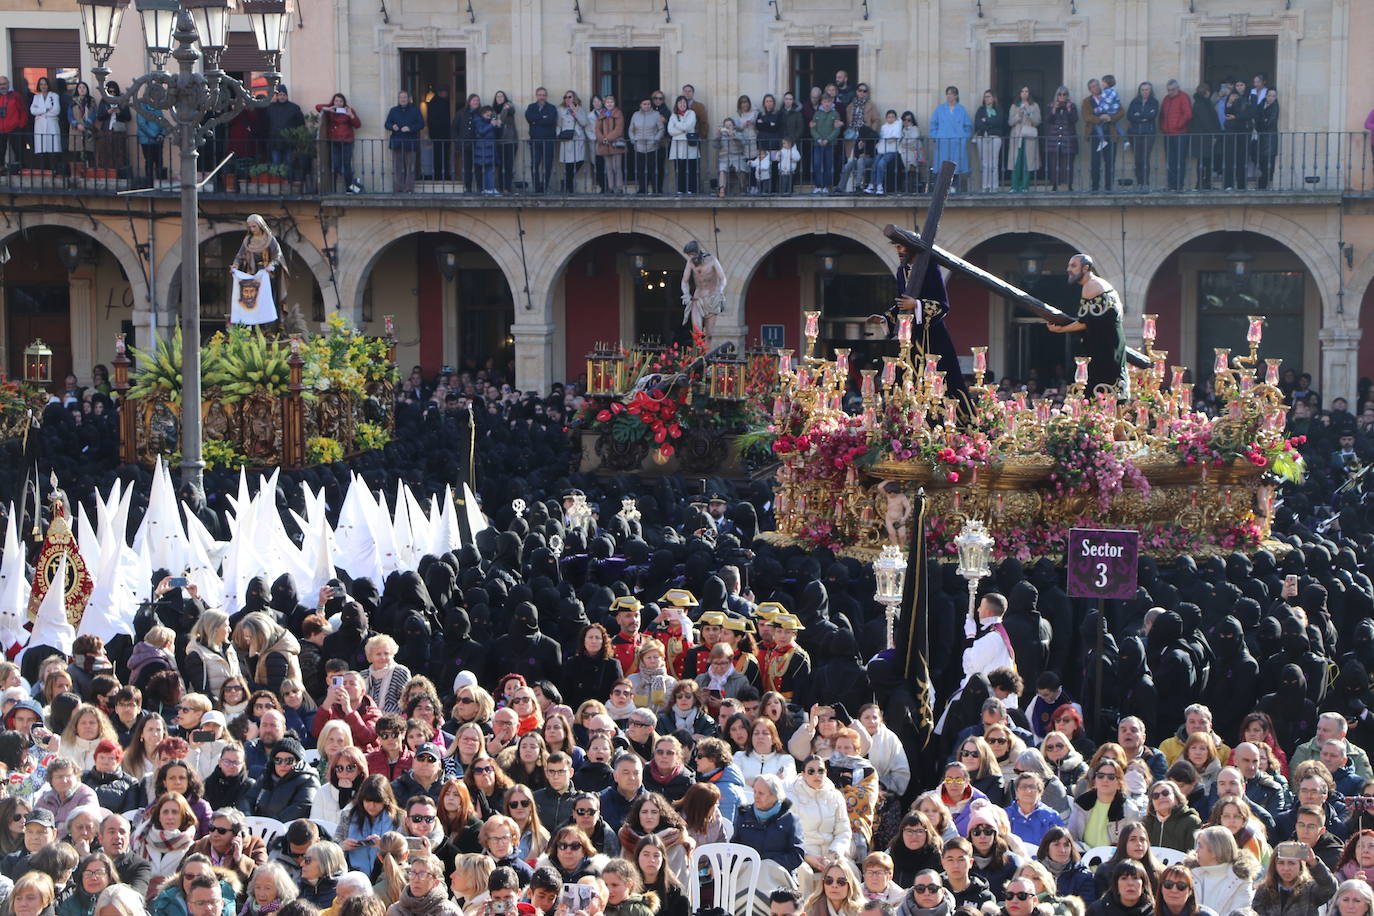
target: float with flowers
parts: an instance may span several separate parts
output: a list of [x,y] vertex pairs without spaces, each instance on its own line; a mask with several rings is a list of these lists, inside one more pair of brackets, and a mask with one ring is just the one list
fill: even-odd
[[[1233,358],[1229,349],[1216,349],[1214,376],[1221,410],[1214,416],[1194,411],[1186,367],[1169,365],[1167,352],[1155,350],[1155,316],[1145,315],[1143,334],[1149,366],[1131,369],[1132,398],[1119,402],[1115,391],[1086,392],[1088,357],[1077,358],[1075,381],[1060,400],[1028,398],[1024,392],[999,397],[987,378],[987,348],[972,348],[973,383],[967,404],[950,398],[936,359],[914,352],[909,320],[898,326],[898,355],[882,357],[881,367],[854,369],[844,348],[827,360],[816,355],[819,313],[806,313],[806,354],[794,362],[792,350],[777,351],[777,389],[769,422],[759,430],[780,460],[776,498],[778,539],[871,557],[885,544],[905,542],[916,489],[925,490],[927,551],[934,557],[956,556],[953,536],[968,520],[981,520],[995,538],[995,557],[1062,559],[1069,528],[1127,528],[1141,531],[1143,549],[1156,556],[1197,555],[1257,547],[1269,534],[1278,486],[1303,479],[1299,440],[1285,436],[1285,410],[1278,386],[1280,360],[1259,358],[1264,319],[1250,317],[1247,354]],[[861,406],[844,410],[844,395],[857,374]]]
[[[766,406],[778,389],[778,362],[774,351],[752,349],[741,355],[729,342],[709,350],[705,338],[697,331],[689,344],[663,345],[648,339],[629,347],[619,344],[598,344],[587,356],[587,400],[570,425],[581,452],[581,472],[661,474],[684,473],[740,479],[777,461],[768,447]],[[750,429],[763,430],[746,436]]]

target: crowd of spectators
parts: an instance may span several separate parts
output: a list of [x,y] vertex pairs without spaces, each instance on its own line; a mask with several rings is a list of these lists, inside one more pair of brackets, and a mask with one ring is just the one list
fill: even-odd
[[[206,162],[236,156],[226,174],[239,181],[265,172],[293,183],[315,182],[321,190],[414,192],[418,180],[437,182],[439,189],[485,195],[566,193],[635,194],[851,194],[922,193],[942,160],[956,161],[956,189],[987,193],[1043,187],[1052,191],[1082,189],[1111,194],[1127,184],[1133,191],[1270,188],[1280,156],[1302,157],[1280,141],[1278,92],[1263,75],[1199,85],[1191,92],[1169,79],[1162,92],[1145,80],[1128,99],[1110,75],[1088,81],[1083,96],[1062,85],[1044,100],[1022,85],[1011,99],[986,90],[967,108],[956,85],[945,88],[944,101],[923,117],[907,104],[880,105],[870,84],[841,71],[800,99],[792,92],[741,95],[711,116],[692,84],[626,99],[567,90],[557,100],[542,86],[523,105],[498,89],[487,102],[475,91],[459,101],[444,87],[401,92],[378,126],[385,139],[361,139],[364,123],[342,92],[304,112],[282,85],[264,108],[245,110],[216,131]],[[88,84],[41,80],[31,93],[13,91],[0,76],[0,163],[36,165],[63,174],[73,165],[128,171],[131,130],[142,153],[144,181],[166,177],[166,139],[161,120],[153,109],[120,107],[92,96]],[[1129,156],[1134,177],[1117,182],[1117,165]],[[1080,152],[1087,153],[1086,177],[1077,165]]]

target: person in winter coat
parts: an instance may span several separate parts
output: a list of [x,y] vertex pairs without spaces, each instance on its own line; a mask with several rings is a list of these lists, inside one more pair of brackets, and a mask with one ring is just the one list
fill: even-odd
[[639,108],[630,119],[628,130],[629,141],[634,154],[633,167],[638,184],[638,194],[647,194],[651,190],[661,186],[661,177],[657,173],[657,152],[666,133],[666,121],[652,108],[651,99],[640,100]]
[[482,106],[475,117],[471,117],[472,166],[474,182],[480,175],[484,195],[496,195],[500,193],[496,185],[496,169],[498,161],[498,142],[501,129],[494,122],[494,110],[489,106]]
[[1198,833],[1196,851],[1185,863],[1191,870],[1194,878],[1198,903],[1220,913],[1225,914],[1251,905],[1254,893],[1253,881],[1259,875],[1259,864],[1252,855],[1237,848],[1234,837],[1226,827],[1216,826],[1205,828]]
[[1181,791],[1174,782],[1162,779],[1154,783],[1148,790],[1148,807],[1143,816],[1143,822],[1152,847],[1156,846],[1186,852],[1191,851],[1195,845],[1195,836],[1201,825],[1201,818],[1187,803]]
[[[1092,787],[1073,801],[1067,826],[1074,838],[1090,848],[1116,844],[1121,828],[1127,823],[1139,821],[1142,815],[1136,801],[1127,794],[1124,784],[1124,769],[1115,758],[1103,756],[1089,775]],[[1098,808],[1105,808],[1105,818],[1098,812]]]
[[191,632],[182,669],[183,678],[188,691],[212,697],[219,696],[223,685],[229,679],[243,679],[236,650],[230,639],[230,627],[227,615],[218,610],[208,609],[201,614]]
[[990,90],[983,93],[982,104],[976,109],[972,135],[979,154],[981,173],[981,192],[995,192],[998,188],[1001,165],[1001,150],[1008,128],[1008,116],[1004,106],[1000,106],[994,93]]
[[1006,887],[1024,861],[1009,850],[1008,839],[1002,832],[1003,820],[998,809],[991,805],[980,805],[974,811],[970,819],[968,838],[972,847],[974,860],[972,874],[985,879],[995,899],[1005,899]]
[[147,819],[133,836],[133,850],[153,866],[148,891],[150,896],[155,895],[172,876],[195,840],[197,829],[197,818],[184,796],[173,791],[159,797],[149,807]]
[[739,810],[752,800],[746,798],[746,787],[738,769],[733,765],[733,755],[727,743],[719,738],[707,738],[699,740],[693,750],[696,764],[697,782],[712,784],[720,793],[719,809],[725,820],[733,824]]
[[266,689],[279,694],[282,680],[288,678],[300,682],[301,676],[298,660],[300,649],[298,640],[282,626],[275,623],[263,612],[254,612],[244,617],[234,630],[233,641],[241,659],[245,661],[244,669],[254,689]]
[[276,743],[268,766],[265,770],[254,809],[257,816],[270,817],[285,823],[309,816],[314,795],[318,788],[318,781],[313,771],[305,765],[303,747],[294,736],[288,735]]
[[355,671],[335,676],[341,683],[337,686],[331,685],[314,716],[311,729],[314,736],[318,739],[325,724],[332,720],[343,720],[348,726],[355,745],[366,748],[377,742],[376,727],[381,715],[380,709],[365,692],[365,683],[362,675]]
[[697,193],[699,146],[701,140],[695,139],[702,128],[697,113],[692,110],[685,96],[678,96],[674,103],[673,110],[666,124],[667,135],[670,139],[668,159],[676,162],[676,194]]
[[361,121],[355,110],[349,105],[344,93],[335,93],[328,104],[320,103],[314,107],[324,120],[324,135],[329,145],[331,175],[343,177],[344,186],[348,193],[359,193],[362,189],[354,179],[353,158],[355,131],[361,128]]
[[1337,883],[1330,870],[1308,847],[1303,858],[1287,857],[1276,854],[1271,860],[1265,877],[1255,892],[1252,907],[1259,916],[1294,916],[1315,912],[1332,900],[1336,892]]
[[1046,868],[1056,880],[1056,893],[1061,896],[1077,896],[1087,904],[1091,904],[1100,896],[1093,873],[1081,862],[1079,848],[1066,827],[1051,827],[1040,841],[1035,859]]
[[46,775],[47,788],[33,800],[33,808],[51,811],[57,824],[64,824],[72,812],[79,808],[96,805],[98,801],[95,791],[81,781],[80,770],[72,759],[65,757],[57,757],[48,764]]
[[1154,901],[1150,882],[1141,865],[1133,860],[1126,860],[1119,864],[1112,877],[1112,881],[1105,894],[1087,908],[1087,916],[1151,916],[1154,911]]
[[1137,94],[1128,107],[1126,118],[1128,124],[1126,133],[1133,148],[1135,178],[1137,189],[1143,192],[1149,190],[1150,185],[1153,147],[1158,128],[1160,105],[1152,83],[1146,81],[1139,84]]
[[223,907],[215,916],[233,916],[237,912],[235,887],[227,878],[219,877],[208,856],[202,853],[190,853],[182,860],[174,875],[170,877],[152,899],[147,911],[150,916],[190,916],[191,910],[189,898],[194,880],[207,878],[218,881]]
[[384,127],[391,134],[388,144],[392,157],[392,190],[396,193],[413,193],[415,186],[420,135],[425,126],[423,117],[407,91],[401,90],[397,97],[397,104],[390,109],[384,121]]
[[758,852],[762,861],[761,886],[795,886],[793,875],[804,863],[805,858],[801,825],[785,789],[778,777],[765,775],[756,778],[752,787],[754,798],[753,804],[741,805],[735,817],[733,842],[749,846]]
[[562,191],[566,194],[575,193],[574,179],[582,163],[586,160],[589,140],[595,140],[591,116],[582,105],[579,97],[573,90],[567,90],[558,109],[558,160],[564,167]]
[[625,118],[623,112],[617,107],[615,96],[607,95],[604,100],[605,109],[603,115],[597,119],[594,128],[596,143],[596,155],[605,157],[606,179],[606,193],[621,194],[624,189],[623,167],[626,150],[625,129]]
[[846,727],[837,731],[834,743],[834,751],[826,765],[829,778],[845,799],[847,814],[852,833],[856,860],[861,860],[869,851],[879,797],[877,772],[859,752],[859,735],[855,729]]
[[247,815],[252,814],[259,787],[257,781],[250,777],[247,771],[244,748],[235,744],[228,744],[221,750],[218,764],[213,772],[204,780],[204,800],[214,810],[229,807],[236,808]]
[[136,787],[136,781],[120,767],[124,751],[115,741],[103,740],[96,745],[93,766],[81,775],[82,782],[94,791],[98,805],[110,811],[121,812],[130,810],[129,793]]
[[945,843],[941,858],[947,885],[957,905],[961,907],[967,906],[984,911],[996,904],[985,877],[973,873],[974,861],[974,849],[967,839],[957,837]]
[[909,888],[896,910],[897,916],[951,916],[958,906],[951,891],[944,886],[945,878],[937,868],[923,868],[914,874],[910,882],[904,882]]
[[41,168],[53,169],[56,165],[62,149],[61,104],[59,93],[53,91],[46,75],[38,78],[34,91],[30,99],[29,112],[32,117],[33,151]]
[[497,129],[496,145],[497,149],[497,161],[496,168],[497,190],[502,193],[511,193],[514,189],[515,165],[515,156],[519,141],[517,114],[508,94],[502,90],[496,90],[492,102],[493,116],[492,123]]
[[825,860],[850,855],[853,843],[853,833],[848,817],[845,798],[840,791],[831,781],[824,761],[818,756],[813,755],[803,761],[800,773],[786,788],[792,811],[802,831],[803,855],[807,873],[818,872]]
[[910,887],[918,873],[927,869],[938,869],[940,865],[940,851],[942,842],[929,819],[917,809],[903,816],[896,833],[886,850],[893,863],[893,879],[899,886]]
[[1012,833],[1029,846],[1038,846],[1045,833],[1054,826],[1064,826],[1064,821],[1057,811],[1044,803],[1041,799],[1044,785],[1040,776],[1033,772],[1024,772],[1017,775],[1012,783],[1015,800],[1005,808],[1009,819]]

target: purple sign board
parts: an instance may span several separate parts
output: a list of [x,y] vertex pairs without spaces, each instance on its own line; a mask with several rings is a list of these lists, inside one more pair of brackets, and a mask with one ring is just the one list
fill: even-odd
[[1135,597],[1137,585],[1137,560],[1139,548],[1139,532],[1131,530],[1087,529],[1070,529],[1066,554],[1067,562],[1067,593],[1072,597],[1127,600]]

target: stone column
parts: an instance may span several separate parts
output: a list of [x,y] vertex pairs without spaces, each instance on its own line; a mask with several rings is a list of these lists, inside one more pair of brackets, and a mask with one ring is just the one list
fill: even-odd
[[92,370],[96,360],[97,343],[94,338],[95,320],[94,295],[94,269],[84,267],[69,277],[69,317],[71,332],[72,371],[81,384],[90,384]]
[[[553,381],[553,349],[556,326],[551,323],[516,323],[512,328],[515,356],[515,385],[523,390],[546,393]],[[573,378],[579,373],[570,366],[566,373]]]
[[1334,397],[1345,397],[1353,404],[1357,391],[1358,377],[1357,360],[1362,328],[1338,326],[1323,326],[1319,332],[1321,351],[1320,375],[1318,384],[1325,405],[1329,405]]

